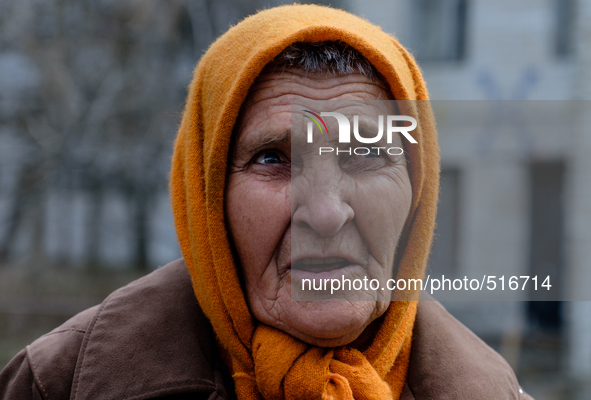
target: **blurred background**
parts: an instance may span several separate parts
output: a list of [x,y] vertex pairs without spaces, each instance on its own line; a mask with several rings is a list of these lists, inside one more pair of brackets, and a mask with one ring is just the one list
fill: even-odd
[[[172,146],[193,68],[213,40],[245,16],[282,2],[257,0],[0,0],[0,368],[24,346],[86,307],[99,303],[110,291],[180,256],[167,193],[167,176]],[[429,268],[460,276],[475,265],[487,272],[504,265],[528,275],[553,273],[564,278],[559,283],[573,291],[588,292],[591,284],[591,133],[581,130],[529,137],[526,144],[516,138],[500,163],[496,138],[476,140],[458,148],[453,132],[441,136],[442,162],[442,189],[437,233]],[[433,100],[570,100],[585,104],[591,97],[591,0],[334,0],[329,4],[359,14],[397,36],[413,53],[421,64]],[[591,399],[591,302],[532,302],[526,297],[520,302],[452,302],[446,307],[511,362],[523,387],[537,399]]]

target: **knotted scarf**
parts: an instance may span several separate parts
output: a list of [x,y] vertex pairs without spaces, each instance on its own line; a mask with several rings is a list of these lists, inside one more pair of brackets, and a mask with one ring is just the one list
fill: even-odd
[[[279,330],[257,322],[251,315],[239,279],[239,266],[234,260],[224,218],[224,195],[228,157],[234,124],[251,86],[266,64],[292,43],[303,42],[342,41],[357,49],[385,78],[396,100],[428,100],[427,89],[415,60],[395,39],[367,21],[346,12],[326,7],[309,5],[291,5],[265,10],[245,19],[215,41],[203,56],[195,70],[175,145],[170,180],[171,197],[177,234],[199,304],[211,322],[227,365],[233,375],[238,399],[324,399],[398,399],[406,382],[417,303],[414,297],[392,302],[384,315],[371,323],[357,340],[345,346],[331,349],[308,345]],[[418,128],[412,133],[419,143],[407,148],[409,176],[412,184],[412,204],[398,248],[397,263],[397,278],[422,278],[429,254],[434,226],[439,180],[439,154],[431,108],[425,101],[405,107],[418,119]]]

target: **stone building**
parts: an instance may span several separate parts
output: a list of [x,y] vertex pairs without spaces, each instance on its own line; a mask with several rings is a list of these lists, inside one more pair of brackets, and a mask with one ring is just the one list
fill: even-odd
[[[587,121],[591,116],[591,25],[591,2],[584,0],[436,0],[393,0],[368,2],[349,0],[350,9],[393,33],[414,52],[423,70],[435,108],[465,108],[467,112],[487,109],[498,117],[496,123],[509,118],[503,110],[519,108],[555,114],[561,121],[539,126],[531,122],[526,129],[478,128],[467,132],[447,121],[439,122],[442,157],[442,190],[437,234],[431,268],[460,276],[472,274],[552,275],[561,299],[590,300],[591,266],[591,136]],[[554,331],[561,340],[561,356],[555,368],[578,380],[591,380],[591,302],[528,302],[534,295],[524,291],[520,302],[453,302],[446,305],[483,337],[499,336],[501,352],[515,365],[519,363],[519,351],[538,331]],[[538,114],[539,120],[551,121]]]

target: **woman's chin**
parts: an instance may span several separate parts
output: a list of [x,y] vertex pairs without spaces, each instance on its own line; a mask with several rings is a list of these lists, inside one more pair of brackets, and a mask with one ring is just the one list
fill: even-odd
[[289,309],[284,309],[281,329],[301,340],[312,345],[326,347],[333,347],[345,345],[355,340],[363,331],[367,325],[379,316],[377,312],[377,302],[317,301],[312,302],[291,302]]

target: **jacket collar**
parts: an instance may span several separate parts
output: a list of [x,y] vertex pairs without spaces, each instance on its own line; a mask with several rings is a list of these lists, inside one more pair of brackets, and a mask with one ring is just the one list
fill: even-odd
[[[211,399],[228,399],[233,397],[233,382],[217,353],[216,341],[210,325],[196,301],[190,278],[183,260],[178,260],[112,293],[102,304],[87,329],[78,358],[72,388],[71,399],[132,399],[137,400],[190,392],[208,393]],[[401,399],[433,399],[476,398],[480,399],[519,398],[519,386],[515,376],[505,360],[453,317],[437,302],[429,298],[420,302],[415,323],[407,387]]]
[[415,322],[409,369],[408,384],[411,394],[418,399],[515,399],[522,398],[523,392],[512,369],[502,357],[444,309],[440,303],[422,292]]
[[188,272],[182,260],[178,260],[112,293],[102,304],[90,324],[84,337],[78,359],[72,387],[71,398],[88,400],[101,399],[144,399],[190,392],[217,393],[211,399],[228,399],[225,387],[232,382],[224,382],[223,376],[224,368],[216,353],[216,341],[208,321],[201,311],[195,298]]

